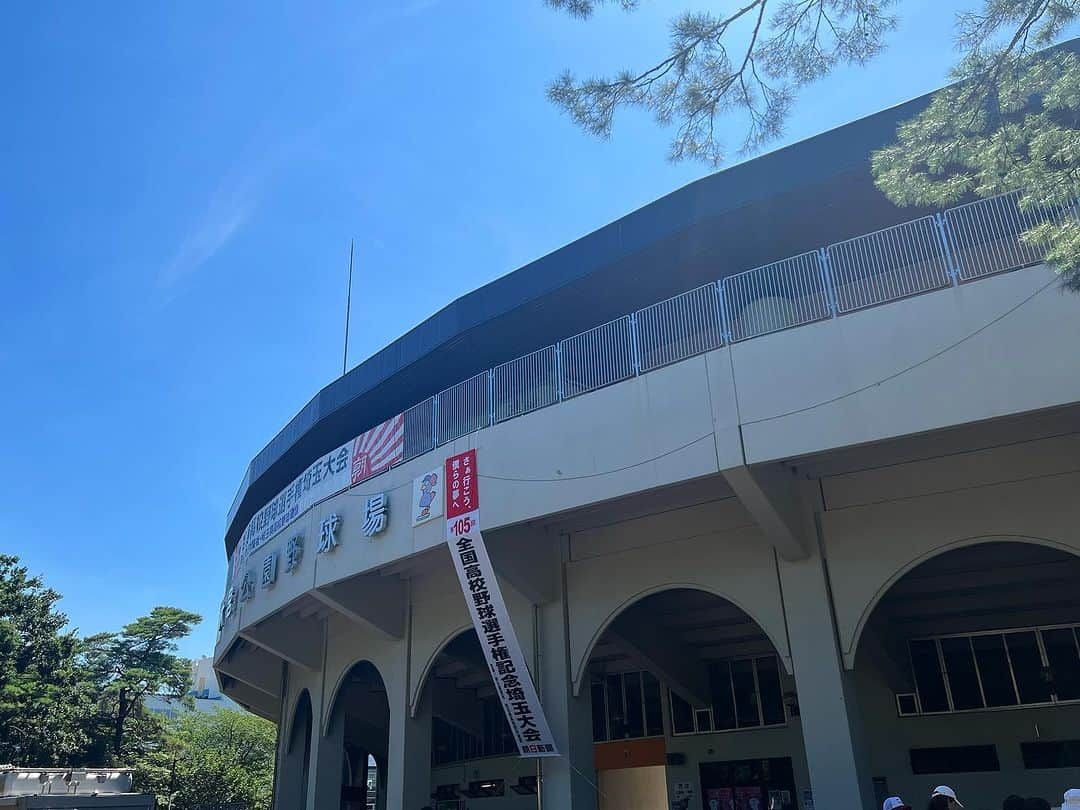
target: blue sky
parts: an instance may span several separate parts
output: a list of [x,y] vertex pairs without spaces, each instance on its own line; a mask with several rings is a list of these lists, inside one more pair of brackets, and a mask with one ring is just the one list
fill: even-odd
[[[18,3],[7,6],[0,41],[0,105],[6,120],[0,131],[0,378],[7,395],[0,399],[0,552],[15,553],[65,596],[62,607],[84,633],[116,628],[160,603],[201,611],[208,620],[181,648],[188,656],[211,652],[226,564],[222,543],[224,516],[249,459],[315,392],[340,372],[344,281],[349,239],[358,253],[349,365],[355,364],[454,298],[709,172],[703,165],[666,163],[667,134],[642,115],[623,115],[610,142],[599,142],[573,128],[544,98],[544,87],[563,67],[590,74],[641,63],[664,48],[667,18],[678,9],[727,5],[649,0],[630,16],[611,7],[586,24],[549,10],[538,0],[408,0],[326,3],[193,2],[181,3]],[[802,93],[781,146],[935,88],[951,66],[954,1],[906,0],[887,52],[869,67],[845,69]]]

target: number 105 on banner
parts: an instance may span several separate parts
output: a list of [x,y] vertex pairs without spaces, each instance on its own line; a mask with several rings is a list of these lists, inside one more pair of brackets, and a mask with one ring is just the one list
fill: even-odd
[[469,515],[453,521],[450,526],[451,533],[455,536],[460,536],[469,534],[479,529],[478,522],[475,516]]

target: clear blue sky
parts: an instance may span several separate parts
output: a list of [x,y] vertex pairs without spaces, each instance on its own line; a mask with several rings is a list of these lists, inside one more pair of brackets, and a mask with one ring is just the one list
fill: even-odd
[[[643,62],[663,49],[668,16],[695,3],[645,1],[635,15],[607,9],[586,25],[549,10],[538,0],[397,0],[331,3],[24,3],[6,4],[0,43],[0,166],[0,439],[0,551],[17,554],[65,596],[62,607],[83,633],[114,629],[160,603],[201,611],[208,620],[182,648],[188,656],[211,652],[226,565],[222,542],[224,516],[249,459],[316,391],[340,372],[344,277],[349,239],[355,237],[358,255],[350,365],[357,363],[452,299],[708,172],[702,165],[665,163],[667,136],[643,116],[624,116],[611,142],[600,143],[572,127],[544,98],[544,84],[566,66],[588,74]],[[803,92],[783,143],[792,142],[935,88],[952,62],[951,29],[955,1],[905,0],[888,51],[868,68],[850,68]]]

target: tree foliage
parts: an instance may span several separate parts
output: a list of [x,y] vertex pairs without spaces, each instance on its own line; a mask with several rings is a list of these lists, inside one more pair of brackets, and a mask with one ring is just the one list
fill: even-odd
[[31,577],[15,556],[0,555],[0,762],[32,763],[44,765],[57,765],[82,757],[91,745],[90,721],[93,711],[93,687],[74,658],[78,643],[74,632],[64,632],[68,618],[55,608],[61,595],[45,586],[40,577]]
[[[715,128],[722,115],[740,115],[746,126],[740,155],[757,149],[782,133],[797,89],[829,73],[837,65],[864,64],[880,52],[885,34],[897,24],[889,10],[892,0],[750,0],[724,13],[686,12],[672,20],[669,49],[663,58],[644,68],[625,70],[610,76],[579,79],[568,70],[548,86],[548,98],[582,128],[605,139],[611,134],[617,110],[632,106],[650,111],[660,124],[677,126],[670,150],[671,160],[700,159],[716,167],[726,160],[726,149]],[[548,5],[585,19],[606,2],[616,3],[629,12],[637,7],[637,0],[546,0]]]
[[153,694],[176,698],[183,698],[190,689],[190,661],[176,655],[176,642],[190,634],[192,627],[202,622],[199,615],[174,607],[154,607],[148,616],[140,617],[117,633],[103,633],[88,637],[83,643],[83,657],[101,687],[101,700],[103,711],[109,718],[112,740],[112,754],[118,758],[124,752],[128,729],[142,720],[144,725],[153,719],[144,717],[142,710],[144,697]]
[[198,615],[170,607],[159,607],[115,633],[104,633],[81,639],[56,606],[62,597],[11,556],[0,555],[0,762],[19,765],[70,766],[122,765],[140,752],[160,744],[162,720],[144,710],[143,699],[151,693],[179,697],[187,693],[190,681],[190,662],[175,655],[176,645],[201,619]]
[[[1063,48],[1031,53],[1031,45],[1051,42],[1069,18],[1056,4],[991,0],[982,14],[965,16],[961,22],[961,41],[969,43],[970,54],[954,73],[957,83],[935,94],[925,112],[899,126],[896,142],[874,154],[872,164],[878,186],[897,204],[946,206],[974,195],[985,197],[1020,190],[1020,206],[1030,224],[1022,238],[1042,249],[1069,289],[1080,291],[1080,215],[1075,203],[1080,189],[1080,57]],[[1005,28],[1011,31],[1010,40],[996,48],[988,42]]]
[[158,806],[172,810],[194,810],[201,807],[232,803],[248,803],[255,810],[265,810],[270,807],[276,739],[274,724],[247,713],[225,709],[212,714],[190,713],[182,715],[167,728],[161,745],[136,760],[138,789],[158,795]]
[[[1080,0],[975,0],[982,4],[957,16],[956,40],[961,55],[952,76],[956,83],[935,95],[925,112],[900,127],[895,144],[874,155],[873,166],[878,186],[897,204],[942,205],[973,197],[1021,190],[1021,206],[1031,226],[1022,238],[1039,246],[1070,288],[1080,291],[1080,217],[1075,203],[1080,187],[1080,61],[1067,50],[1040,51],[1062,37],[1080,14]],[[720,12],[683,13],[672,20],[670,44],[663,57],[646,66],[603,77],[580,79],[568,71],[549,84],[548,97],[578,125],[599,137],[610,137],[617,111],[631,106],[651,111],[659,123],[676,127],[669,154],[672,160],[698,159],[716,167],[726,159],[726,149],[717,134],[720,119],[733,117],[745,127],[739,154],[755,151],[782,132],[798,89],[843,65],[864,64],[879,54],[896,22],[892,0],[741,0]],[[633,12],[639,0],[544,0],[549,6],[585,20],[605,4]]]

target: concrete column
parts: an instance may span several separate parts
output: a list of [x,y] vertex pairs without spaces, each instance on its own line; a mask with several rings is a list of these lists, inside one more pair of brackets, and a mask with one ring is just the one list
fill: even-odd
[[407,699],[390,706],[390,728],[389,751],[386,759],[377,761],[379,772],[379,798],[386,803],[378,805],[389,810],[415,810],[434,803],[430,800],[431,786],[431,730],[432,726],[430,697],[426,689],[413,718],[408,716]]
[[337,717],[331,724],[326,735],[319,733],[317,726],[313,734],[312,761],[310,768],[309,793],[308,810],[340,810],[344,759],[344,723],[342,717]]
[[[873,810],[874,799],[863,746],[858,708],[850,675],[844,668],[839,648],[825,563],[818,548],[808,559],[791,562],[777,556],[806,753],[816,810]],[[808,519],[815,538],[812,492],[809,486],[804,492]]]
[[565,592],[564,579],[559,576],[558,599],[537,607],[537,627],[539,658],[538,687],[542,704],[561,756],[541,760],[542,774],[542,807],[571,810],[595,810],[598,804],[594,764],[590,696],[588,689],[577,699],[572,695],[567,617],[564,607]]

